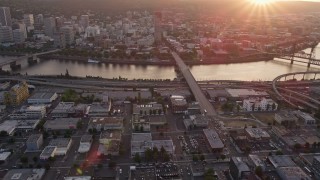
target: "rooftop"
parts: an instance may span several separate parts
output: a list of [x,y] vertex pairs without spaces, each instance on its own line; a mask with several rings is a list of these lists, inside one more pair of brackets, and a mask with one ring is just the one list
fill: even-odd
[[153,147],[157,147],[158,151],[159,150],[163,147],[167,152],[174,152],[174,145],[172,140],[154,140],[152,141],[153,145],[152,147],[155,148]]
[[224,148],[224,144],[223,143],[219,137],[218,133],[215,131],[211,129],[203,129],[203,131],[206,137],[209,142],[211,148],[217,149]]
[[240,158],[242,157],[231,157],[232,160],[237,167],[240,172],[249,172],[250,170],[250,169],[246,163]]
[[49,146],[55,146],[59,148],[69,147],[68,146],[71,140],[70,138],[58,138],[56,139],[52,139],[49,144]]
[[81,138],[81,142],[80,140],[81,143],[90,142],[92,141],[92,135],[83,135]]
[[125,118],[121,117],[106,117],[102,118],[91,118],[89,122],[89,124],[95,125],[99,124],[108,125],[116,125],[114,124],[121,126],[123,123],[123,119]]
[[151,141],[152,139],[151,133],[132,133],[132,137],[131,141]]
[[268,156],[268,158],[275,168],[280,167],[293,167],[297,165],[292,161],[291,156],[283,155],[274,155],[272,156]]
[[4,176],[3,180],[41,180],[45,173],[45,169],[12,169],[7,172],[8,173]]
[[28,98],[31,99],[49,99],[56,94],[53,92],[36,92],[30,97]]
[[311,180],[311,179],[301,168],[296,166],[297,167],[281,167],[277,168],[277,171],[282,180]]
[[1,152],[0,155],[0,161],[5,161],[11,154],[11,152]]
[[260,128],[246,128],[245,130],[249,135],[250,137],[258,139],[261,138],[270,138],[270,135],[264,130]]
[[44,125],[44,128],[50,130],[58,130],[75,129],[77,126],[77,124],[80,119],[78,118],[57,118],[59,119],[51,120],[47,120]]
[[57,147],[55,146],[46,146],[43,150],[40,155],[40,157],[43,156],[49,157],[50,156],[56,151]]
[[110,139],[117,140],[121,140],[121,130],[112,130],[108,131],[102,131],[100,135],[100,139],[107,139],[112,140]]
[[269,96],[269,94],[267,92],[263,91],[256,91],[252,89],[226,89],[226,90],[230,95],[232,97],[237,98],[241,97],[256,96]]
[[33,134],[28,138],[27,142],[30,142],[28,143],[33,142],[37,142],[40,137],[42,137],[42,134]]
[[64,177],[64,180],[91,180],[91,176],[67,176],[69,177]]

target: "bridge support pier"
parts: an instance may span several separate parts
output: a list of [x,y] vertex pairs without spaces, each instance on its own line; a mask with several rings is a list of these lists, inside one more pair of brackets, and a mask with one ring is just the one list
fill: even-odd
[[13,70],[20,68],[22,66],[20,64],[16,64],[16,61],[10,63],[10,68]]
[[311,65],[311,63],[309,61],[307,67],[309,68]]
[[37,57],[38,56],[34,55],[33,56],[28,58],[28,64],[32,65],[33,64],[37,63]]

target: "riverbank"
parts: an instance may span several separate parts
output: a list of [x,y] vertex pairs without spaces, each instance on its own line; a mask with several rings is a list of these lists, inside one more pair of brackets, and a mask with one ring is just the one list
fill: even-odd
[[[242,63],[251,62],[255,62],[272,60],[272,58],[268,57],[262,55],[262,56],[247,57],[231,58],[216,58],[204,59],[200,61],[186,61],[184,62],[188,65],[202,65],[221,64]],[[137,65],[148,65],[167,66],[174,66],[175,64],[176,63],[172,60],[146,60],[124,59],[113,59],[99,58],[95,58],[95,60],[100,62],[101,63],[112,64],[116,64]],[[85,63],[88,63],[88,57],[74,56],[50,55],[42,55],[38,57],[43,60],[49,60],[53,59],[71,61],[77,61]]]

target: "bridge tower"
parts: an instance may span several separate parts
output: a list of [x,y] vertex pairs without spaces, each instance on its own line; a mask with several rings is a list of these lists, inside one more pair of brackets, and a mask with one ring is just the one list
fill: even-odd
[[296,43],[294,43],[291,50],[291,54],[290,59],[292,65],[294,62],[294,58],[296,50]]
[[309,56],[308,66],[309,68],[312,62],[312,59],[313,61],[316,57],[315,58],[316,54],[316,48],[318,43],[314,42],[311,47],[311,50]]

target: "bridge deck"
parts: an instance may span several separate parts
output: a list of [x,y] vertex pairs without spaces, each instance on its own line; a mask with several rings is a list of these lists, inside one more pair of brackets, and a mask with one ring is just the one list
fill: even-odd
[[200,88],[197,83],[190,71],[188,67],[183,61],[180,57],[176,52],[172,52],[172,56],[173,56],[181,72],[185,79],[193,94],[195,98],[199,103],[200,106],[202,110],[202,112],[206,112],[204,110],[208,111],[207,112],[207,115],[215,115],[217,114],[213,107],[206,97],[205,96]]
[[54,49],[56,50],[52,50],[44,52],[43,52],[32,54],[27,54],[27,55],[12,59],[9,59],[5,61],[1,62],[0,63],[0,69],[3,66],[7,65],[14,62],[26,59],[30,57],[42,55],[56,52],[60,51],[60,49]]

